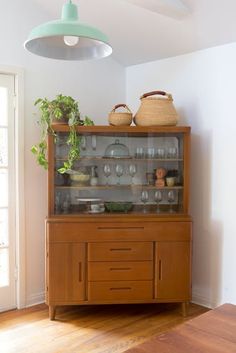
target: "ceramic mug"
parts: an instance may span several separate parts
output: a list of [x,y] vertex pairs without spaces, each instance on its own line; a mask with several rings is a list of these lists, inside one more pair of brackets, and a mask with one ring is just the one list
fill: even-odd
[[168,177],[167,176],[166,181],[167,186],[171,187],[175,185],[175,177]]

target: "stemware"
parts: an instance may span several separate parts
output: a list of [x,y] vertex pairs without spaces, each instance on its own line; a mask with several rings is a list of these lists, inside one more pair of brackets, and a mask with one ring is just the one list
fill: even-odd
[[111,168],[109,164],[105,164],[103,167],[103,171],[105,176],[106,176],[106,185],[108,185],[108,178],[111,174]]
[[167,195],[168,203],[170,204],[170,208],[169,210],[171,213],[174,212],[173,208],[173,204],[175,200],[175,195],[173,190],[170,190]]
[[130,164],[129,167],[129,173],[131,177],[131,184],[133,184],[133,178],[135,175],[137,171],[137,166],[134,164]]
[[115,167],[115,171],[118,178],[117,184],[120,185],[120,178],[123,174],[123,166],[121,164],[117,164]]
[[141,201],[142,201],[144,205],[143,212],[146,212],[146,203],[148,202],[149,196],[148,191],[144,190],[141,192]]
[[157,190],[156,192],[155,190],[154,199],[157,205],[156,212],[160,212],[160,203],[162,200],[162,192],[159,190]]

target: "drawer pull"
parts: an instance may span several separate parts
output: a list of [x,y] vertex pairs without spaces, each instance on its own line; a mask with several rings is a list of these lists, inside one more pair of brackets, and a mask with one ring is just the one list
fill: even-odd
[[111,248],[110,251],[130,251],[133,249],[131,248]]
[[131,270],[131,268],[126,267],[128,268],[123,267],[125,268],[110,268],[110,271],[122,271]]
[[140,230],[144,230],[144,227],[97,227],[98,230],[117,230],[115,229],[120,230],[135,230],[139,229]]
[[116,288],[110,288],[111,291],[116,290],[130,290],[133,288],[129,287],[118,287]]
[[159,280],[162,280],[162,262],[163,261],[159,260]]
[[78,265],[79,265],[79,282],[83,281],[82,280],[82,265],[80,261]]

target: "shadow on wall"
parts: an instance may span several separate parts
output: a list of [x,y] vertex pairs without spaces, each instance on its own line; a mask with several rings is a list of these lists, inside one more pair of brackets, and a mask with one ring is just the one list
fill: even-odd
[[202,131],[200,135],[192,133],[191,144],[191,184],[190,197],[191,203],[190,212],[193,218],[193,296],[193,301],[206,306],[215,307],[221,303],[222,289],[222,271],[223,261],[222,257],[223,241],[223,226],[221,222],[213,218],[213,196],[213,186],[212,163],[213,159],[212,152],[212,131]]

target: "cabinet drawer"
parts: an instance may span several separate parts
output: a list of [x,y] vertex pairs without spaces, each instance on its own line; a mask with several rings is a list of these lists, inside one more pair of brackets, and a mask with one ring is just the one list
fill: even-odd
[[132,262],[88,262],[88,281],[114,280],[153,280],[153,262],[149,261],[137,261]]
[[153,298],[153,281],[108,281],[106,282],[88,282],[88,300],[107,301],[114,301],[114,300],[118,302],[124,300],[145,300]]
[[153,242],[108,242],[106,243],[88,243],[88,260],[91,261],[136,261],[134,260],[144,261],[153,260]]

